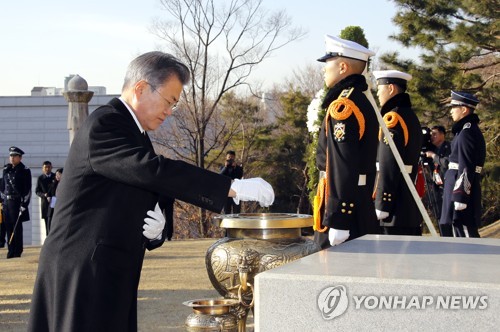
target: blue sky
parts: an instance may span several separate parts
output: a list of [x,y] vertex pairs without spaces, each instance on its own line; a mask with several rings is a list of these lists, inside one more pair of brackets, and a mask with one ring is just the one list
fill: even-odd
[[[108,93],[119,93],[127,64],[137,55],[158,48],[161,43],[148,29],[154,19],[167,15],[161,8],[158,0],[87,0],[83,1],[65,0],[20,0],[16,1],[3,1],[0,5],[0,96],[29,95],[33,86],[44,86],[63,87],[64,78],[70,74],[78,74],[86,79],[89,85],[106,86]],[[391,20],[397,10],[391,0],[263,0],[263,6],[272,10],[284,9],[296,25],[308,30],[307,37],[286,46],[264,61],[255,73],[254,80],[264,81],[265,87],[281,82],[295,69],[305,67],[324,53],[324,34],[338,35],[343,28],[350,25],[362,26],[371,48],[379,54],[397,49],[403,56],[416,59],[418,51],[402,49],[401,45],[390,41],[387,36],[398,32]]]

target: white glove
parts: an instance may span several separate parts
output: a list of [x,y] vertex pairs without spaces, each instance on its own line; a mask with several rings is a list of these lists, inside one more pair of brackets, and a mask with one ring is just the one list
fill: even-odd
[[342,243],[346,241],[348,238],[350,234],[350,230],[339,230],[331,228],[330,227],[328,237],[329,235],[329,241],[332,247],[333,246],[334,246]]
[[237,194],[233,199],[235,204],[239,204],[239,201],[258,201],[261,207],[267,207],[271,205],[274,201],[274,192],[272,186],[267,182],[261,178],[252,178],[248,179],[235,179],[231,185],[231,189]]
[[20,207],[20,213],[22,213],[27,209],[25,207],[21,206]]
[[458,202],[454,202],[454,209],[457,211],[463,210],[467,208],[467,204]]
[[145,223],[143,226],[144,232],[143,230],[143,235],[150,240],[157,240],[161,239],[162,234],[165,224],[165,219],[157,202],[154,211],[150,210],[146,213],[150,218],[147,217],[144,219]]
[[376,215],[378,220],[382,220],[388,217],[389,215],[389,213],[385,211],[383,211],[376,209],[375,212],[376,210]]

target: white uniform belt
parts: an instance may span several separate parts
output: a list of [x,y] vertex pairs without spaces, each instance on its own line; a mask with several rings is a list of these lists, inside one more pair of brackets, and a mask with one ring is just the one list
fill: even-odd
[[[411,174],[413,166],[411,165],[404,165],[405,167],[405,171],[409,174]],[[378,172],[380,169],[379,162],[376,162],[376,168]]]
[[366,174],[359,174],[358,182],[358,186],[365,186],[366,184]]
[[[454,162],[450,162],[448,166],[448,168],[454,170],[458,170],[459,168],[459,164]],[[479,166],[476,166],[475,168],[475,172],[479,174],[482,172],[483,167]]]
[[[358,180],[358,186],[365,186],[366,184],[366,174],[360,174]],[[320,179],[326,178],[326,172],[324,171],[320,171],[319,176]]]

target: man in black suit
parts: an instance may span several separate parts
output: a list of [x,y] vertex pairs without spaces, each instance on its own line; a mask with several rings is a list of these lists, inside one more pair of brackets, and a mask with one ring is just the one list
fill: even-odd
[[160,52],[149,52],[138,57],[130,63],[126,74],[121,96],[94,111],[86,120],[75,136],[64,169],[64,176],[59,184],[57,200],[50,232],[40,254],[39,267],[34,289],[28,327],[28,331],[137,331],[137,291],[145,249],[153,249],[161,245],[165,239],[164,218],[157,202],[161,196],[177,199],[217,212],[221,210],[228,196],[241,200],[256,200],[263,206],[269,206],[274,200],[273,188],[261,178],[233,181],[226,177],[181,161],[168,159],[156,154],[146,132],[157,128],[175,109],[184,85],[189,82],[190,70],[173,56]]
[[48,219],[49,203],[49,199],[48,192],[50,186],[54,180],[55,175],[52,171],[52,165],[50,161],[44,161],[42,167],[42,174],[38,177],[37,181],[36,190],[35,189],[36,194],[41,200],[41,216],[44,220],[46,228],[46,233],[48,236],[49,228]]
[[[231,150],[226,153],[226,158],[224,166],[220,169],[220,174],[227,176],[233,180],[236,179],[241,179],[243,176],[243,167],[236,164],[236,155],[235,151]],[[233,213],[235,214],[240,213],[240,205],[235,203],[234,200],[228,197],[224,209],[224,214],[229,214]]]

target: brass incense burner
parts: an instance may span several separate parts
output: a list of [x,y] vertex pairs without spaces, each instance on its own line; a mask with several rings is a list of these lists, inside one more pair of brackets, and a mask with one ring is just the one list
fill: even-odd
[[240,303],[233,313],[239,318],[239,331],[245,331],[246,319],[248,312],[253,306],[253,291],[254,277],[259,273],[280,266],[318,251],[320,247],[312,240],[301,236],[301,228],[313,226],[313,218],[309,215],[285,213],[242,213],[216,216],[215,220],[219,222],[219,226],[226,229],[226,236],[216,242],[206,251],[206,264],[208,275],[213,286],[225,299],[236,299]]
[[186,320],[187,331],[191,332],[204,331],[213,331],[238,332],[238,321],[237,314],[235,314],[235,309],[239,304],[238,300],[221,298],[219,299],[200,299],[184,302],[183,304],[192,308],[193,311]]

